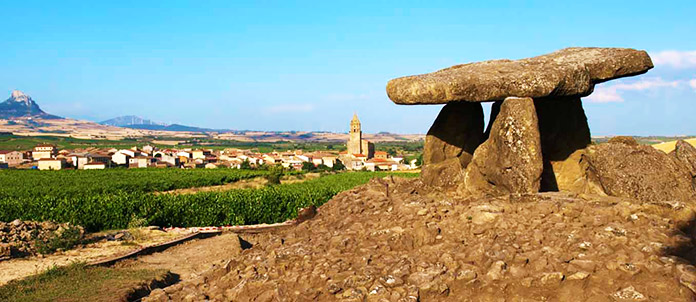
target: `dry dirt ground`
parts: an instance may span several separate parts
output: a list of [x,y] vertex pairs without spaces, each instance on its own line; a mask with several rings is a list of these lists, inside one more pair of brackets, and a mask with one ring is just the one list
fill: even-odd
[[[391,178],[377,180],[338,195],[319,209],[316,217],[288,230],[256,237],[251,248],[238,250],[234,235],[208,239],[211,244],[191,242],[166,251],[173,259],[163,255],[137,259],[142,267],[159,267],[168,261],[171,270],[180,270],[184,281],[163,289],[154,290],[145,301],[330,301],[336,300],[357,301],[693,301],[696,288],[696,275],[693,239],[695,222],[693,205],[670,201],[646,203],[627,199],[559,193],[544,193],[480,199],[444,194],[422,186],[419,180]],[[206,269],[196,261],[214,254],[218,265]]]
[[114,266],[118,268],[151,269],[166,269],[179,276],[180,280],[190,280],[195,278],[212,267],[223,265],[228,260],[239,256],[243,249],[252,247],[260,239],[265,239],[268,235],[258,234],[250,234],[244,235],[242,240],[236,233],[226,233],[212,237],[188,241],[160,252],[138,257],[134,259],[121,261]]
[[143,228],[138,230],[138,236],[135,240],[129,241],[124,244],[124,241],[105,241],[103,240],[83,245],[67,251],[59,252],[49,255],[26,257],[0,261],[0,286],[12,280],[19,279],[40,273],[55,266],[64,266],[79,262],[90,262],[126,253],[135,249],[139,246],[145,246],[165,242],[182,235],[183,234],[173,232],[169,233],[156,230],[148,230]]

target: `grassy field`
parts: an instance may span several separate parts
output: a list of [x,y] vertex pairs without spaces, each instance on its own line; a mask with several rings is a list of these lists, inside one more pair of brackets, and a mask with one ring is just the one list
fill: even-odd
[[119,269],[100,267],[87,267],[83,264],[75,264],[70,266],[50,269],[40,274],[12,282],[0,287],[0,301],[8,302],[71,301],[126,301],[131,294],[133,289],[149,283],[153,280],[165,278],[167,272],[163,270],[139,270]]

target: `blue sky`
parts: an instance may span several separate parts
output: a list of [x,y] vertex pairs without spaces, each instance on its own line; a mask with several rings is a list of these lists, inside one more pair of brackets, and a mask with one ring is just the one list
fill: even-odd
[[398,106],[389,101],[384,90],[387,80],[397,77],[428,72],[460,63],[492,59],[529,57],[572,46],[628,47],[649,50],[657,67],[643,76],[601,84],[584,104],[593,134],[667,135],[696,134],[696,18],[696,0],[683,1],[477,1],[470,3],[466,1],[318,1],[314,2],[264,1],[4,1],[0,4],[3,20],[0,40],[0,95],[17,88],[32,96],[47,112],[68,117],[98,121],[121,115],[133,114],[164,122],[219,128],[266,130],[317,130],[345,132],[354,110],[359,114],[366,132],[426,133],[441,106]]

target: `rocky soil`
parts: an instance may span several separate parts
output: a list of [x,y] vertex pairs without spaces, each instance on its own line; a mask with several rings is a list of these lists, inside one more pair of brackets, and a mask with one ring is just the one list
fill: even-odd
[[48,221],[44,222],[24,221],[18,219],[8,223],[0,222],[0,260],[36,254],[38,251],[38,244],[45,243],[55,238],[60,238],[63,233],[67,230],[75,228],[79,230],[79,237],[84,236],[84,231],[81,227],[72,225],[68,223],[62,224],[55,223]]
[[349,301],[691,301],[695,298],[696,276],[694,245],[694,209],[692,204],[672,201],[639,201],[623,198],[565,193],[514,194],[489,198],[473,198],[451,193],[445,194],[422,184],[419,179],[375,179],[368,184],[340,194],[320,208],[316,217],[292,229],[266,237],[220,266],[215,267],[198,277],[152,293],[146,301],[320,301],[344,300]]

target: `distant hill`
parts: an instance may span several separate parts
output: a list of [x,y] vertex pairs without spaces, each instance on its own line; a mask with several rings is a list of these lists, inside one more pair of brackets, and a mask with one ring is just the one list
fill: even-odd
[[153,122],[153,121],[137,116],[131,115],[122,116],[99,122],[99,124],[112,126],[125,127],[137,125],[142,125],[163,126],[167,125],[164,123]]
[[123,127],[135,129],[150,130],[167,131],[190,132],[224,132],[230,130],[226,130],[203,128],[176,124],[166,125],[144,124],[136,124],[132,125],[128,125]]
[[114,118],[100,122],[99,124],[126,128],[146,130],[165,131],[190,132],[225,132],[230,130],[224,130],[204,128],[175,124],[168,125],[170,124],[156,122],[133,115],[127,115]]
[[61,117],[49,114],[40,109],[37,103],[29,96],[18,90],[14,90],[11,94],[10,98],[0,104],[0,119],[8,119],[28,117],[35,117],[47,119],[62,119]]

